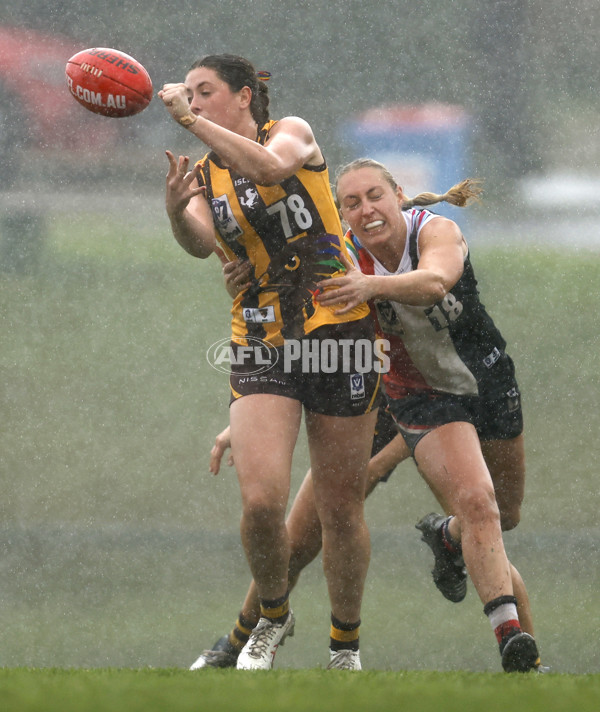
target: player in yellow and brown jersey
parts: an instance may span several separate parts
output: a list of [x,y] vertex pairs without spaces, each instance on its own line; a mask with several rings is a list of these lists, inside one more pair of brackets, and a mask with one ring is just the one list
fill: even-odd
[[[346,322],[331,309],[322,307],[313,298],[316,293],[316,283],[325,277],[343,273],[344,269],[339,259],[340,253],[347,254],[344,241],[340,240],[341,228],[338,212],[331,198],[328,170],[324,162],[318,166],[304,165],[293,175],[274,186],[261,186],[223,166],[214,150],[198,163],[198,177],[206,189],[206,198],[211,207],[218,240],[228,259],[248,260],[253,270],[250,284],[235,300],[233,308],[233,336],[237,339],[248,336],[265,339],[274,346],[282,345],[285,339],[299,338],[321,326]],[[264,146],[278,121],[268,121],[259,132],[257,141]],[[350,321],[367,316],[366,304],[352,311]]]
[[[317,283],[344,270],[346,250],[323,155],[307,122],[295,116],[269,122],[267,89],[248,60],[230,55],[212,55],[194,63],[182,84],[166,84],[159,94],[171,116],[210,148],[210,152],[189,172],[189,158],[168,153],[166,206],[175,238],[193,257],[208,258],[219,242],[227,259],[249,260],[251,278],[234,303],[232,325],[231,422],[232,444],[242,495],[242,539],[261,602],[261,618],[238,658],[238,669],[270,669],[277,646],[293,632],[294,620],[288,601],[289,538],[285,525],[292,457],[304,407],[316,503],[323,530],[323,559],[331,606],[330,667],[359,670],[360,664],[358,641],[362,595],[370,555],[369,536],[364,517],[366,471],[377,410],[380,370],[373,356],[373,327],[366,304],[360,304],[340,317],[335,309],[319,304]],[[257,375],[258,358],[250,343],[266,349],[272,367]]]

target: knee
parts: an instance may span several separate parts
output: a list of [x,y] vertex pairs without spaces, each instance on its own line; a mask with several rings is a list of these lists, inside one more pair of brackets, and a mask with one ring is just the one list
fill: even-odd
[[315,497],[321,528],[325,531],[337,528],[351,529],[354,523],[360,521],[364,513],[365,491],[364,482],[353,481],[344,483],[338,482],[328,483],[326,487],[315,488]]
[[350,534],[356,529],[362,526],[364,519],[363,502],[359,501],[351,501],[346,500],[337,502],[331,506],[325,506],[320,510],[319,514],[324,535],[334,532],[337,534],[344,533]]
[[469,522],[473,524],[483,525],[491,523],[496,523],[500,524],[500,514],[494,493],[493,488],[482,486],[480,487],[471,488],[460,494],[458,501],[459,507],[458,512],[461,522]]
[[267,529],[278,525],[285,520],[285,506],[263,495],[256,495],[245,497],[243,504],[243,518],[246,524],[255,529]]

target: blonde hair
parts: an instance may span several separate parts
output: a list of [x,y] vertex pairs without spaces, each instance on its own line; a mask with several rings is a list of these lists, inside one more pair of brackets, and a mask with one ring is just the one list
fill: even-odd
[[[405,197],[401,209],[406,209],[416,206],[423,207],[441,202],[445,202],[458,207],[464,207],[474,200],[479,200],[483,190],[481,181],[477,179],[467,178],[456,184],[443,194],[437,194],[430,192],[421,192],[413,198]],[[388,184],[396,191],[398,186],[390,171],[381,163],[373,159],[367,158],[360,158],[340,167],[336,172],[335,181],[335,192],[337,201],[339,206],[339,198],[337,194],[337,187],[341,177],[355,170],[363,168],[374,168],[380,171]]]

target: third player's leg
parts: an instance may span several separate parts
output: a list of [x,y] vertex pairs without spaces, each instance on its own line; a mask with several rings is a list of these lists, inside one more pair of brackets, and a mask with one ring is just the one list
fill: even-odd
[[520,510],[524,495],[525,479],[525,462],[524,439],[522,434],[515,438],[506,440],[482,441],[481,448],[493,481],[503,530],[507,531],[517,526],[520,520]]
[[376,412],[354,417],[335,417],[306,412],[306,422],[309,442],[314,492],[317,509],[322,528],[323,552],[323,564],[327,580],[333,616],[343,623],[352,623],[359,620],[363,590],[370,558],[370,538],[364,515],[364,502],[366,490],[367,466],[370,456]]

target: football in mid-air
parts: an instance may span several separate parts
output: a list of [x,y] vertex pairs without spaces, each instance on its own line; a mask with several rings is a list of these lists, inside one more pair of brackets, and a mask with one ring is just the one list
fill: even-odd
[[147,107],[152,98],[152,82],[146,69],[135,59],[122,51],[108,48],[90,48],[79,52],[69,59],[66,66],[66,76],[68,87],[75,99],[89,111],[109,117],[125,117],[135,115]]

